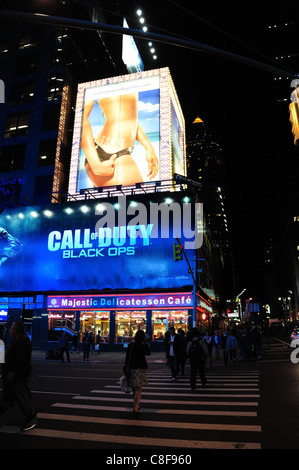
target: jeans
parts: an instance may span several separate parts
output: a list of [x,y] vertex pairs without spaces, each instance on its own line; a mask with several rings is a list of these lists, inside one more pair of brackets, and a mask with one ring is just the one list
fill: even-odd
[[177,372],[178,374],[178,369],[177,360],[175,356],[169,356],[167,360],[167,364],[170,368],[172,372],[172,378],[176,378]]
[[195,390],[196,384],[196,379],[197,371],[198,371],[201,382],[203,386],[205,385],[207,381],[205,375],[205,360],[203,361],[197,361],[193,359],[190,358],[190,387]]

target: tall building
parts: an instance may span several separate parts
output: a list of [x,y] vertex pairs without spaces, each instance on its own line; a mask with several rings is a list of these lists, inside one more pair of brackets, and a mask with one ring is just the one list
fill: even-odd
[[[275,118],[269,126],[265,118],[265,131],[269,137],[269,144],[265,180],[265,188],[269,188],[269,215],[268,231],[265,246],[264,285],[264,303],[270,304],[270,317],[290,321],[297,320],[299,307],[298,300],[298,258],[297,254],[298,236],[296,224],[299,206],[298,177],[299,168],[298,159],[298,148],[294,144],[294,139],[290,117],[291,94],[295,88],[295,83],[290,79],[280,76],[269,77],[267,88],[267,113],[271,113]],[[269,12],[261,25],[257,36],[263,50],[274,64],[293,73],[299,73],[299,48],[296,38],[298,27],[298,18],[293,12],[296,5],[292,2],[285,2]]]
[[235,293],[234,278],[234,273],[231,249],[229,241],[229,231],[226,210],[226,190],[225,163],[222,154],[222,149],[209,132],[203,121],[198,116],[187,129],[187,157],[188,173],[189,177],[202,183],[202,189],[200,193],[200,198],[203,205],[206,225],[206,229],[209,233],[210,254],[208,262],[209,268],[209,276],[203,275],[201,279],[201,286],[208,288],[213,288],[215,296],[219,299],[219,313],[226,312],[226,299],[232,298]]
[[[121,56],[121,40],[115,46],[115,37],[100,32],[18,21],[1,22],[1,24],[0,41],[0,75],[5,85],[5,101],[0,110],[0,147],[1,157],[0,164],[2,207],[13,204],[43,203],[51,201],[52,190],[57,193],[67,189],[75,102],[78,83],[126,72]],[[63,1],[55,3],[56,8],[50,12],[57,16],[107,22],[111,21],[109,14],[78,2]],[[22,2],[22,11],[35,11],[36,4],[29,2]],[[13,8],[10,1],[0,7]],[[113,2],[115,13],[118,2]],[[121,26],[121,17],[116,17]],[[112,10],[111,1],[108,6]]]

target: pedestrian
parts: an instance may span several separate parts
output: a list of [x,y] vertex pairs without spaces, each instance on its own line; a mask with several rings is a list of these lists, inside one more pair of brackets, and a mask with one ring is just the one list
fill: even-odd
[[202,338],[201,333],[198,328],[194,327],[190,332],[188,336],[188,341],[186,351],[188,357],[190,361],[190,386],[193,391],[196,387],[196,375],[198,370],[199,375],[202,385],[205,386],[207,382],[205,374],[206,360],[209,354],[208,349],[206,342]]
[[14,322],[10,328],[10,334],[12,341],[5,354],[5,361],[2,365],[2,374],[3,386],[0,407],[0,426],[4,424],[9,413],[16,402],[24,415],[24,424],[21,428],[22,431],[27,431],[34,428],[37,424],[37,410],[34,398],[29,388],[28,383],[32,371],[31,358],[32,346],[29,337],[25,333],[23,322]]
[[59,341],[61,356],[61,361],[64,362],[64,352],[65,352],[67,357],[67,361],[70,362],[69,347],[68,335],[67,335],[65,331]]
[[219,359],[221,346],[221,335],[220,335],[218,330],[215,330],[212,339],[213,347],[215,351],[216,360],[217,359]]
[[182,328],[178,329],[178,334],[180,337],[180,341],[178,346],[178,350],[177,361],[178,372],[180,371],[182,376],[184,376],[185,369],[185,365],[187,358],[186,349],[187,343],[184,330]]
[[94,336],[92,330],[89,334],[90,350],[92,355],[94,354],[95,344]]
[[262,358],[262,331],[260,327],[257,327],[257,339],[256,337],[257,343],[257,358],[260,359]]
[[74,352],[78,352],[76,353],[80,352],[78,350],[78,334],[76,331],[74,335],[73,334],[72,344],[72,348],[71,352],[73,353]]
[[101,336],[100,331],[99,329],[96,337],[96,345],[95,349],[97,350],[98,354],[100,354],[100,350]]
[[251,344],[249,336],[247,331],[244,329],[241,334],[239,341],[240,345],[240,357],[246,362],[248,362],[250,360],[251,348]]
[[143,386],[148,384],[146,370],[149,368],[146,360],[146,356],[150,356],[151,352],[146,340],[146,336],[144,330],[138,330],[135,335],[134,341],[129,344],[127,349],[124,369],[125,373],[133,392],[133,412],[134,416],[140,415],[140,403]]
[[258,358],[259,359],[262,357],[261,354],[262,341],[262,337],[261,330],[260,331],[259,327],[255,326],[252,331],[252,338],[253,352],[253,356]]
[[236,354],[238,346],[237,340],[232,330],[230,332],[227,338],[226,345],[226,351],[230,358],[230,362],[232,363],[236,363]]
[[171,380],[175,382],[178,371],[178,362],[177,358],[178,358],[181,339],[179,335],[175,333],[175,328],[171,326],[167,332],[166,331],[164,342],[166,345],[166,351],[167,365],[171,370],[172,376]]
[[212,337],[209,330],[207,330],[203,338],[207,345],[208,350],[208,354],[206,364],[207,368],[211,368],[210,367],[212,363],[212,354],[213,346]]
[[83,338],[83,360],[89,360],[90,346],[90,339],[88,331],[86,331]]
[[227,365],[228,359],[228,355],[226,349],[227,336],[226,332],[223,332],[221,335],[221,348],[223,355],[223,359],[224,365]]

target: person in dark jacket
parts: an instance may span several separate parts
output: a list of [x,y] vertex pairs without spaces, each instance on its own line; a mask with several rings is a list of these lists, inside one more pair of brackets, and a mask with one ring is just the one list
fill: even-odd
[[13,408],[14,404],[17,403],[25,417],[25,423],[21,430],[26,431],[34,428],[37,424],[37,411],[34,398],[28,386],[28,380],[32,372],[31,359],[32,346],[29,337],[25,334],[24,327],[22,322],[14,322],[10,329],[10,334],[13,340],[6,352],[5,357],[5,361],[2,365],[2,373],[3,387],[0,406],[0,425],[4,424],[9,411]]
[[201,381],[202,386],[206,386],[207,380],[205,374],[205,365],[209,354],[208,347],[206,341],[202,339],[202,335],[198,328],[194,327],[190,332],[188,336],[188,340],[186,352],[190,360],[190,386],[192,390],[196,390],[196,375],[198,370]]
[[143,330],[138,330],[135,335],[134,342],[130,343],[128,347],[126,355],[126,359],[124,369],[128,370],[127,374],[133,393],[133,399],[134,401],[133,414],[137,416],[140,412],[140,405],[139,407],[142,391],[142,387],[148,383],[146,372],[146,370],[148,367],[146,357],[151,354],[150,348],[146,342],[146,336]]
[[178,328],[178,334],[180,337],[180,341],[178,349],[177,362],[177,366],[182,376],[184,376],[185,368],[185,366],[187,359],[186,349],[187,343],[184,330],[180,328],[179,330]]
[[65,352],[67,357],[67,361],[70,362],[69,347],[69,343],[68,336],[66,332],[64,332],[59,342],[61,354],[61,361],[64,362],[64,352]]
[[177,374],[179,370],[178,365],[178,359],[180,352],[180,345],[182,340],[181,336],[175,333],[175,328],[171,326],[167,332],[166,331],[164,342],[166,345],[166,350],[167,366],[170,367],[172,374],[172,381],[175,382]]

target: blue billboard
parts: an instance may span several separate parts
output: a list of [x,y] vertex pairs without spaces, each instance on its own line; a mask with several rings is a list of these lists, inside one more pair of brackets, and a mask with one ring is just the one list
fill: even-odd
[[[108,207],[115,209],[111,203],[106,204],[98,200],[89,200],[42,206],[35,206],[6,210],[0,216],[0,288],[2,292],[37,291],[35,292],[56,291],[119,289],[178,288],[193,285],[186,261],[174,262],[173,255],[173,230],[169,220],[164,220],[170,235],[159,235],[164,223],[160,219],[158,233],[146,215],[137,221],[135,212],[131,210],[132,216],[118,214],[116,226],[107,224]],[[188,254],[192,259],[192,250],[188,250]],[[132,202],[124,200],[128,207]]]

